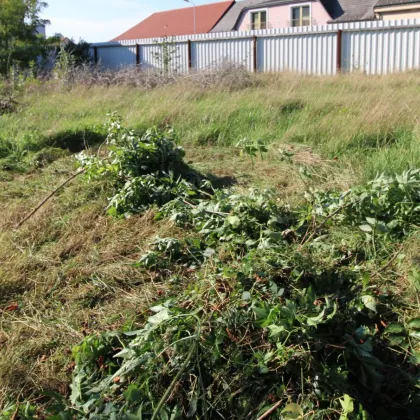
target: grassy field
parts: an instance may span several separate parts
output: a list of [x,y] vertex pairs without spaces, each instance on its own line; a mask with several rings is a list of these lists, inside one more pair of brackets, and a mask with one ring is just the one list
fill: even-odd
[[[49,418],[44,409],[51,407],[51,391],[68,398],[73,373],[82,365],[72,348],[88,338],[109,331],[130,332],[144,327],[151,307],[171,299],[187,310],[195,295],[211,316],[214,312],[239,314],[245,304],[230,298],[241,282],[226,271],[221,277],[228,282],[222,286],[217,277],[223,269],[244,273],[243,263],[249,258],[250,278],[283,284],[289,299],[297,301],[314,289],[316,306],[309,310],[313,319],[322,302],[343,302],[338,324],[366,330],[354,346],[375,341],[375,350],[363,349],[382,364],[364,369],[368,379],[360,387],[353,378],[345,386],[338,367],[340,358],[327,348],[346,348],[350,339],[338,338],[325,344],[325,357],[319,365],[305,357],[315,352],[317,335],[303,341],[297,335],[286,353],[299,373],[297,382],[286,362],[277,356],[262,366],[273,345],[262,341],[260,353],[249,344],[256,370],[269,376],[270,390],[256,383],[250,389],[236,377],[251,378],[255,373],[232,367],[234,354],[249,350],[225,348],[226,358],[216,363],[218,379],[229,365],[233,383],[212,384],[212,397],[205,401],[201,376],[194,372],[179,393],[170,362],[153,368],[164,376],[153,378],[172,391],[163,401],[169,408],[185,406],[185,412],[159,412],[162,392],[151,384],[156,400],[151,403],[159,418],[184,418],[189,409],[192,418],[222,418],[233,410],[245,410],[235,418],[260,418],[274,406],[272,418],[414,418],[417,412],[420,350],[417,325],[413,330],[420,308],[419,237],[418,207],[410,221],[397,236],[367,236],[357,227],[367,222],[350,214],[330,225],[336,214],[309,216],[305,194],[319,201],[318,191],[345,191],[355,186],[363,186],[380,173],[391,176],[420,167],[420,73],[379,77],[358,75],[317,78],[291,74],[249,76],[248,86],[240,89],[204,88],[187,79],[176,84],[145,91],[123,86],[58,89],[51,86],[30,87],[19,97],[17,110],[0,116],[0,197],[3,207],[0,223],[0,418]],[[113,180],[78,177],[64,188],[20,228],[15,227],[45,196],[76,172],[77,164],[74,154],[86,148],[95,152],[106,136],[106,114],[114,111],[123,117],[123,125],[140,133],[152,126],[173,128],[186,152],[184,160],[191,170],[213,181],[213,188],[231,187],[236,194],[247,194],[250,188],[273,190],[273,202],[292,209],[294,220],[283,232],[293,232],[287,248],[274,253],[284,253],[283,268],[259,268],[275,257],[259,256],[259,247],[247,253],[237,248],[219,248],[204,234],[175,223],[168,217],[156,218],[157,206],[129,217],[113,218],[105,214],[109,198],[115,193]],[[208,247],[215,248],[219,259],[190,270],[178,261],[159,269],[137,265],[156,238],[198,238]],[[269,152],[253,160],[236,144],[244,138],[266,144]],[[235,319],[239,334],[227,323],[223,331],[230,343],[237,343],[249,319]],[[321,373],[338,388],[328,392],[315,386]],[[378,297],[377,309],[356,309],[368,296]],[[216,295],[220,297],[217,310],[207,294],[210,278]],[[353,284],[344,293],[318,282]],[[319,335],[338,335],[326,320]],[[258,402],[236,401],[238,394],[258,396]],[[401,341],[385,334],[392,324]],[[84,418],[80,407],[65,418]],[[121,384],[137,382],[132,377],[121,375]],[[349,362],[350,376],[358,377],[353,365]],[[263,302],[268,291],[255,291]],[[202,349],[203,360],[216,360]],[[129,347],[129,343],[107,345],[113,347]],[[385,208],[388,216],[398,203]],[[128,419],[129,410],[115,417]],[[136,404],[124,394],[129,408]],[[272,384],[277,381],[283,383],[281,391]],[[143,419],[153,418],[147,408]],[[337,359],[333,366],[326,367],[331,358]],[[309,269],[304,260],[313,262]],[[203,315],[203,324],[210,321]]]
[[382,171],[400,171],[418,162],[419,98],[418,73],[406,75],[366,78],[359,75],[334,78],[320,78],[291,75],[266,75],[250,80],[250,86],[233,92],[206,90],[186,81],[165,88],[142,92],[129,87],[93,88],[87,89],[83,87],[67,92],[36,89],[23,99],[24,119],[18,117],[14,114],[3,116],[1,125],[0,150],[34,148],[47,143],[70,141],[75,137],[79,143],[84,138],[88,141],[96,138],[95,134],[101,132],[105,114],[111,110],[122,115],[127,126],[140,129],[154,125],[169,124],[176,129],[184,145],[205,146],[233,146],[243,137],[260,138],[269,144],[288,143],[312,146],[325,157],[343,159],[343,165],[350,166],[355,173],[368,179]]

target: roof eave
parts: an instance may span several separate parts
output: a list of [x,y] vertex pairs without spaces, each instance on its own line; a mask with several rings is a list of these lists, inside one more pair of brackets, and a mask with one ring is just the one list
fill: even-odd
[[331,20],[326,23],[328,24],[332,24],[345,23],[358,22],[362,22],[371,21],[375,19],[373,18],[364,18],[360,19],[341,19]]
[[235,4],[237,2],[234,0],[232,0],[230,5],[220,17],[217,21],[209,31],[209,34],[216,26],[224,17]]

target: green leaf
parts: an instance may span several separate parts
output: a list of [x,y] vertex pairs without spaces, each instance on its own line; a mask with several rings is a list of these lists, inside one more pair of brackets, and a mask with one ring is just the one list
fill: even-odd
[[322,322],[325,312],[325,308],[319,315],[315,317],[307,318],[307,324],[310,326],[315,326]]
[[362,279],[363,288],[365,289],[369,284],[370,280],[370,274],[367,272],[363,274]]
[[343,398],[339,400],[342,407],[345,413],[345,414],[352,413],[354,410],[354,405],[353,400],[349,395],[345,394]]
[[369,225],[360,225],[359,227],[362,231],[367,232],[372,232],[373,230],[371,226]]
[[378,223],[376,226],[376,232],[378,232],[382,234],[384,234],[388,232],[389,230],[386,225],[382,223]]
[[[125,415],[124,420],[139,420],[139,417],[137,415],[130,413],[125,413]],[[90,418],[92,418],[91,416]]]
[[151,311],[155,313],[158,313],[167,308],[164,307],[166,306],[159,305],[157,306],[151,307],[150,310]]
[[247,301],[251,300],[251,296],[250,292],[246,291],[245,290],[242,294],[242,299],[243,301]]
[[411,329],[420,329],[420,318],[413,318],[415,319],[411,319],[407,324],[408,328]]
[[301,416],[305,415],[301,406],[295,403],[288,403],[282,411],[282,415],[284,413],[295,413],[300,415]]
[[115,206],[112,206],[108,208],[107,213],[108,215],[112,217],[116,217],[118,216],[118,212]]
[[375,298],[369,295],[364,295],[366,296],[362,296],[361,299],[366,308],[367,308],[374,312],[377,312],[376,307],[376,303]]
[[253,306],[252,308],[256,316],[257,320],[259,320],[259,321],[266,318],[268,316],[268,312],[267,309],[258,307],[257,306]]
[[269,325],[268,328],[270,331],[270,337],[275,337],[279,335],[285,331],[285,327],[284,326],[280,326],[273,324],[274,325]]
[[404,336],[391,334],[388,338],[389,338],[390,344],[393,346],[399,346],[404,343],[406,338]]
[[409,334],[410,336],[410,337],[414,338],[418,340],[420,340],[420,331],[414,331]]
[[413,363],[419,365],[420,363],[420,353],[418,352],[413,352],[412,356],[410,358],[412,362]]
[[163,309],[155,315],[148,318],[148,322],[153,325],[157,325],[170,318],[168,309],[166,308]]
[[187,418],[190,418],[194,416],[194,415],[197,411],[197,404],[198,402],[196,397],[193,397],[190,402],[188,411],[187,416]]
[[234,228],[240,227],[239,226],[241,222],[240,218],[237,216],[228,216],[226,220],[227,225],[231,225]]
[[397,322],[392,322],[388,324],[384,331],[385,334],[394,333],[400,333],[404,331],[404,326],[401,324]]
[[368,217],[366,217],[366,221],[370,224],[369,225],[375,226],[377,223],[378,222],[377,219]]
[[211,258],[216,252],[213,248],[208,248],[203,252],[203,256],[207,258]]
[[142,394],[137,385],[133,384],[131,384],[123,394],[123,395],[127,402],[132,403],[140,402],[142,399]]

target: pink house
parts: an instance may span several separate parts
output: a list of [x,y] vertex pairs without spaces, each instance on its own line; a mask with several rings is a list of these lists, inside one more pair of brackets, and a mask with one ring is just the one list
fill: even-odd
[[375,19],[374,8],[378,0],[243,0],[236,2],[227,12],[211,32],[242,31],[276,28],[282,28],[319,25],[324,25],[329,23],[371,20]]
[[301,26],[318,25],[326,24],[331,18],[322,3],[318,1],[308,2],[282,4],[274,5],[270,7],[268,6],[249,10],[241,15],[237,25],[237,30],[244,31],[258,29],[280,28]]

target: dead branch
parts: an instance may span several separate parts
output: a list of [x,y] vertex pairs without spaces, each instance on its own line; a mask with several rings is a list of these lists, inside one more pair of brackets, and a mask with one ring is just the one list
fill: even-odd
[[49,200],[60,190],[69,183],[75,178],[86,171],[86,168],[85,168],[74,174],[69,178],[65,181],[51,193],[33,210],[22,220],[15,226],[15,230],[19,228],[37,212],[45,203]]
[[283,401],[281,400],[275,404],[267,411],[261,416],[257,419],[259,420],[263,420],[269,417],[273,412],[277,410],[277,408],[281,405]]

